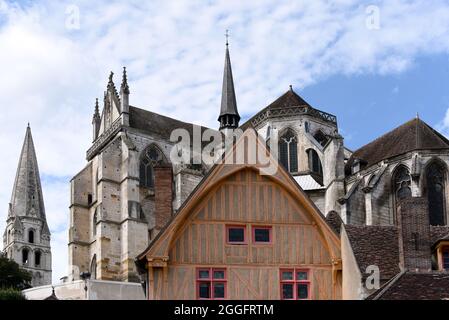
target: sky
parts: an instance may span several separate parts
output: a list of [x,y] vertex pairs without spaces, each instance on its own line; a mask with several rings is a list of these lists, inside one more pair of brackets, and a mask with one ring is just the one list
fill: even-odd
[[109,1],[10,1],[0,0],[0,149],[2,153],[2,174],[0,180],[0,231],[3,232],[15,174],[27,123],[31,124],[41,175],[48,222],[52,233],[53,280],[56,284],[67,272],[67,248],[69,209],[69,180],[86,165],[85,154],[92,141],[91,124],[95,98],[102,98],[110,70],[119,75],[123,66],[127,66],[132,105],[190,122],[216,128],[221,96],[226,29],[230,30],[230,50],[239,111],[245,120],[287,91],[290,85],[307,101],[316,108],[336,115],[347,147],[354,150],[419,114],[420,118],[444,134],[449,135],[449,51],[449,1],[415,0],[362,1],[352,0],[323,1],[241,0]]

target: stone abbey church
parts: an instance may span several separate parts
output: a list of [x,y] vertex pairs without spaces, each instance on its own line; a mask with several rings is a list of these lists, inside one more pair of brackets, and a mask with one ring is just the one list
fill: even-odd
[[[239,127],[249,136],[253,131],[264,143],[278,141],[278,153],[273,159],[281,165],[280,172],[269,181],[257,174],[257,166],[246,165],[239,171],[222,166],[171,163],[170,155],[177,142],[170,141],[171,131],[182,128],[192,133],[194,125],[130,105],[130,91],[125,68],[118,92],[111,72],[101,107],[97,98],[92,122],[94,139],[86,154],[87,165],[71,179],[69,243],[69,280],[78,281],[81,272],[89,272],[92,279],[128,282],[146,282],[146,297],[155,299],[196,298],[233,298],[263,299],[280,298],[360,299],[374,296],[378,299],[397,295],[403,281],[428,287],[449,269],[449,187],[448,183],[449,141],[419,118],[413,119],[354,152],[345,147],[343,137],[339,134],[337,117],[311,106],[290,87],[284,94],[242,124],[238,111],[228,45],[226,49],[221,108],[217,106],[218,132],[226,136]],[[22,152],[4,239],[5,249],[12,258],[26,265],[36,249],[28,230],[42,240],[40,263],[46,266],[40,277],[49,277],[50,263],[49,231],[46,224],[34,150]],[[376,264],[380,270],[383,289],[379,292],[364,288],[366,267]],[[275,285],[267,287],[267,295],[258,294],[264,283],[251,290],[251,280],[255,277],[271,279]],[[259,208],[266,218],[257,217],[258,213],[248,213],[239,204],[253,201],[249,208]],[[259,265],[279,265],[281,269],[266,270],[250,269]],[[172,296],[168,289],[179,285],[179,296]],[[32,172],[31,179],[25,181],[22,172]],[[237,190],[251,194],[246,201]],[[425,298],[435,298],[434,292],[429,292]],[[249,290],[246,294],[239,294],[244,286]],[[414,288],[407,291],[411,294],[421,291]],[[22,163],[32,163],[25,170]],[[230,207],[239,218],[233,218]],[[189,280],[178,284],[187,275]],[[214,257],[214,250],[222,255]],[[296,241],[285,237],[290,234]]]

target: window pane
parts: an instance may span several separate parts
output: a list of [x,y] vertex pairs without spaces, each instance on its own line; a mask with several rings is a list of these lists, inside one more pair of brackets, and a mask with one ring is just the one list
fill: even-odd
[[225,284],[223,283],[214,283],[213,288],[214,286],[214,298],[223,299],[225,298]]
[[300,299],[308,299],[308,285],[306,284],[297,284],[297,298]]
[[282,284],[282,299],[291,299],[295,298],[293,296],[294,291],[293,290],[294,285],[292,284]]
[[199,285],[199,298],[204,299],[210,299],[210,283],[206,282],[201,282]]
[[199,278],[202,279],[207,279],[211,278],[209,276],[209,270],[199,270]]
[[279,144],[279,160],[280,162],[286,170],[289,170],[288,161],[288,144],[281,139],[281,141]]
[[225,271],[223,270],[215,270],[213,273],[213,278],[216,279],[225,279]]
[[291,271],[283,271],[282,274],[282,280],[294,280],[293,275],[295,274]]
[[261,229],[256,227],[254,232],[255,234],[255,241],[258,242],[270,242],[270,229],[266,228]]
[[228,236],[229,242],[243,242],[245,241],[244,232],[244,228],[229,228],[228,231]]
[[290,172],[297,172],[298,170],[298,158],[297,149],[297,145],[295,140],[294,140],[289,144],[290,150]]
[[297,280],[301,281],[302,280],[307,280],[308,278],[308,273],[304,271],[299,271],[301,272],[297,272]]
[[443,267],[445,270],[449,270],[449,252],[444,252],[443,255]]

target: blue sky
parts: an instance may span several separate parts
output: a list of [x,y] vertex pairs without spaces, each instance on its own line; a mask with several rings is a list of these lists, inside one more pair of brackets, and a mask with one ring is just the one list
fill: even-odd
[[358,75],[352,76],[338,75],[323,79],[301,91],[302,96],[310,103],[318,108],[337,115],[340,128],[345,137],[346,146],[354,150],[407,121],[415,117],[417,112],[422,119],[435,128],[447,133],[443,121],[449,105],[449,58],[445,53],[441,55],[417,57],[411,68],[399,74],[389,75]]
[[69,180],[86,165],[85,154],[91,143],[91,122],[95,98],[102,98],[110,71],[120,74],[122,66],[127,66],[131,92],[130,104],[183,120],[216,128],[224,60],[224,32],[230,30],[231,56],[239,110],[243,116],[250,116],[286,92],[291,83],[300,95],[316,108],[336,115],[348,148],[355,149],[419,114],[421,118],[445,134],[449,134],[449,94],[446,88],[449,81],[449,3],[444,0],[390,0],[386,1],[334,0],[269,0],[247,1],[236,0],[120,1],[116,0],[10,1],[0,0],[0,106],[0,150],[7,150],[2,156],[3,173],[0,182],[0,230],[4,229],[9,199],[27,122],[31,123],[43,184],[48,221],[52,232],[53,276],[55,282],[67,273],[67,233],[69,213]]

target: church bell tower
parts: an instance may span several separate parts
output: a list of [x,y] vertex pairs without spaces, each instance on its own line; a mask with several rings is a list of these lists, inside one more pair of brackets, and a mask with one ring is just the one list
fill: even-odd
[[32,286],[35,287],[51,284],[52,278],[50,237],[50,231],[46,219],[42,190],[37,160],[32,136],[30,126],[28,125],[20,157],[7,218],[7,226],[3,237],[4,251],[8,258],[16,262],[24,269],[32,274]]

